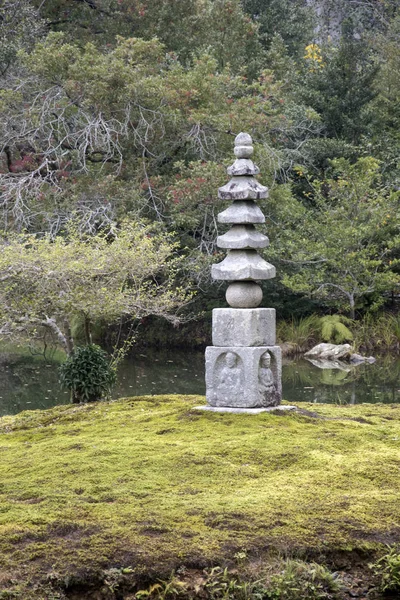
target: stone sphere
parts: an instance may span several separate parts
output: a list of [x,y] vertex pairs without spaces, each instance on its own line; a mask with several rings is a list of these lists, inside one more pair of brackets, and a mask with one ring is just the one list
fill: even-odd
[[229,285],[226,292],[226,299],[229,305],[233,308],[256,308],[261,303],[263,294],[260,286],[254,282],[250,281],[243,281],[241,282],[235,282]]

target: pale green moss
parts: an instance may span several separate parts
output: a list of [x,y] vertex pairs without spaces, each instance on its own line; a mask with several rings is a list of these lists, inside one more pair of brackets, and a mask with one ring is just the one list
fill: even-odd
[[255,416],[196,412],[191,409],[205,399],[193,396],[149,396],[81,406],[61,406],[45,411],[29,411],[0,420],[0,576],[35,581],[54,571],[65,576],[85,568],[96,569],[111,565],[132,565],[138,571],[165,572],[181,564],[205,564],[229,558],[237,549],[261,552],[270,547],[285,552],[329,552],[373,549],[384,543],[398,541],[400,510],[400,407],[396,405],[360,405],[356,406],[298,405],[316,414],[262,414]]

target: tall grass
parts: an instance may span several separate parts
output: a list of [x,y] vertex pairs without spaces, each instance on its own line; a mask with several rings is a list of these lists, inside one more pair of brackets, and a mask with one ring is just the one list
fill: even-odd
[[293,354],[302,353],[308,350],[320,340],[320,318],[316,315],[313,315],[295,320],[278,322],[277,327],[277,336],[278,342],[286,345],[286,354]]
[[361,320],[354,323],[353,329],[355,346],[361,351],[367,351],[394,352],[398,353],[400,350],[400,314],[385,313],[375,317],[371,315],[367,315]]
[[365,353],[373,352],[388,353],[400,353],[400,314],[383,313],[377,316],[368,314],[358,321],[352,321],[340,315],[332,315],[320,317],[315,314],[298,320],[282,321],[277,324],[277,335],[278,343],[283,344],[285,355],[292,355],[304,353],[315,345],[322,342],[340,343],[351,342],[355,351]]

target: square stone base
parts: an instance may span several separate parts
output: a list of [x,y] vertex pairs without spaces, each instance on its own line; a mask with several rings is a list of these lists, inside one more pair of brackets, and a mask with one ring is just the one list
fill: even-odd
[[281,351],[279,346],[244,347],[240,346],[220,347],[211,346],[206,348],[206,397],[209,407],[216,407],[250,409],[275,407],[280,404],[282,391],[281,386]]
[[233,308],[219,308],[212,311],[212,342],[214,346],[226,347],[241,346],[249,347],[266,346],[275,346],[276,324],[275,309],[271,308],[256,308],[252,309],[248,308],[243,309]]
[[297,409],[297,406],[285,405],[281,405],[273,407],[265,408],[241,408],[219,407],[215,407],[204,405],[194,407],[194,410],[198,410],[216,412],[224,413],[247,414],[258,414],[266,412],[278,412],[293,411]]

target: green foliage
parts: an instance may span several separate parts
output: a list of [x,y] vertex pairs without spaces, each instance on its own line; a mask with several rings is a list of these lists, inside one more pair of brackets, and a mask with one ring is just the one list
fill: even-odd
[[17,59],[17,55],[20,50],[30,50],[45,32],[45,22],[40,18],[38,13],[28,0],[4,0],[0,6],[0,77],[4,77],[9,69],[14,66]]
[[277,321],[277,337],[280,343],[284,343],[286,354],[293,354],[305,352],[313,346],[322,341],[336,343],[352,342],[356,351],[365,352],[398,352],[400,348],[400,315],[387,312],[376,315],[368,313],[358,320],[352,320],[342,315],[328,315],[320,317],[316,314],[296,320],[292,319]]
[[98,345],[91,344],[86,346],[76,347],[73,352],[59,368],[61,385],[66,389],[71,390],[71,396],[74,403],[91,402],[110,397],[111,390],[116,381],[116,375],[115,371],[111,366],[106,353]]
[[372,118],[372,114],[367,107],[376,94],[373,83],[377,70],[368,47],[361,41],[354,38],[353,32],[349,31],[346,35],[342,36],[338,45],[331,43],[321,48],[314,44],[315,53],[305,53],[303,73],[299,88],[302,99],[306,104],[311,106],[320,114],[328,136],[334,138],[340,138],[353,143],[358,143],[362,133],[366,131],[368,123]]
[[277,336],[280,341],[284,343],[288,343],[291,347],[289,353],[294,354],[304,352],[309,349],[319,341],[321,327],[319,317],[315,314],[295,320],[279,321],[277,327]]
[[383,124],[386,129],[392,131],[394,135],[398,134],[398,125],[400,121],[400,112],[398,104],[395,100],[399,97],[400,89],[400,85],[398,76],[400,71],[400,47],[398,41],[400,33],[400,15],[397,15],[391,22],[387,32],[378,36],[375,41],[376,57],[375,59],[379,65],[380,69],[375,82],[375,88],[378,94],[374,106],[374,110],[378,111],[379,116],[378,123]]
[[[79,230],[93,236],[125,219],[157,221],[164,231],[175,232],[191,276],[201,290],[202,309],[222,295],[221,286],[212,285],[209,275],[215,249],[218,186],[226,182],[225,166],[231,161],[233,135],[248,130],[255,142],[255,159],[271,192],[268,201],[260,203],[267,216],[267,233],[272,241],[268,256],[275,262],[281,280],[265,286],[271,297],[282,296],[282,282],[293,293],[275,301],[285,315],[293,297],[297,300],[296,314],[316,309],[343,311],[347,301],[351,313],[379,308],[382,292],[397,284],[397,268],[396,191],[399,187],[399,119],[397,98],[399,94],[399,21],[397,0],[306,2],[302,0],[84,0],[7,0],[0,9],[0,184],[1,190],[0,229],[64,236],[71,217],[79,221]],[[349,200],[356,198],[366,221],[361,223]],[[350,273],[340,267],[338,247],[343,248]],[[391,214],[391,225],[379,221],[377,214]]]
[[384,555],[375,563],[371,565],[375,572],[380,578],[380,584],[383,592],[398,591],[400,590],[400,548],[396,546],[388,546],[388,552]]
[[300,597],[308,600],[333,600],[338,597],[342,587],[340,580],[334,577],[330,571],[323,566],[315,563],[307,563],[295,560],[288,560],[283,570],[280,574],[271,577],[265,598],[269,600],[298,600]]
[[349,307],[350,318],[354,318],[356,304],[375,294],[370,310],[376,310],[383,301],[382,292],[392,290],[400,281],[396,268],[398,264],[397,253],[400,247],[399,212],[398,192],[394,192],[382,185],[379,170],[379,163],[371,157],[364,157],[352,165],[343,158],[331,162],[332,176],[323,181],[311,180],[311,191],[306,194],[310,207],[306,208],[304,203],[297,203],[295,228],[291,220],[291,230],[283,214],[281,230],[272,250],[288,267],[282,278],[283,283],[294,291],[313,294],[327,300],[339,309]]
[[169,578],[170,579],[164,580],[159,579],[157,583],[153,583],[146,589],[141,589],[136,592],[134,596],[136,600],[147,600],[145,599],[164,600],[167,598],[175,598],[183,594],[186,586],[173,572]]
[[[77,5],[70,0],[53,0],[44,4],[40,3],[41,14],[50,21],[52,31],[64,31],[69,41],[91,42],[95,45],[99,45],[99,37],[103,45],[107,44],[113,47],[117,36],[142,38],[146,40],[157,38],[164,44],[172,59],[179,59],[183,64],[192,62],[195,57],[206,50],[211,52],[217,60],[220,69],[229,64],[236,72],[241,68],[249,74],[262,65],[262,49],[258,36],[258,25],[243,11],[240,0],[175,0],[171,3],[167,0],[149,0],[145,2],[138,0],[97,0],[95,4],[81,3]],[[68,5],[68,11],[64,10],[66,1]]]
[[134,320],[152,314],[179,322],[176,312],[191,296],[191,292],[179,286],[176,279],[182,260],[175,254],[176,246],[171,236],[157,231],[157,227],[140,223],[126,222],[118,227],[92,235],[81,235],[74,224],[70,224],[68,235],[54,239],[32,235],[11,235],[3,238],[0,259],[0,293],[1,303],[0,314],[4,325],[2,335],[14,335],[22,330],[30,333],[39,327],[51,328],[69,353],[72,349],[71,330],[72,319],[84,321],[86,342],[90,344],[90,324],[101,320],[112,323],[121,319]]
[[232,600],[242,598],[244,595],[245,587],[243,583],[238,580],[238,578],[229,573],[227,568],[223,569],[220,567],[215,567],[206,571],[206,576],[207,578],[204,586],[208,593],[209,597],[213,600]]
[[366,314],[364,318],[354,323],[355,347],[368,351],[377,350],[381,352],[398,352],[400,348],[400,315],[388,313],[375,315],[373,314]]
[[384,177],[395,187],[399,187],[399,163],[398,159],[400,146],[400,112],[398,100],[400,93],[400,46],[399,42],[400,30],[400,16],[398,15],[390,23],[387,30],[374,38],[375,63],[380,67],[373,85],[377,96],[371,104],[371,110],[373,118],[365,141],[373,146],[377,157],[382,160]]
[[[228,152],[232,153],[232,133],[242,129],[259,133],[260,139],[269,140],[273,128],[283,133],[291,124],[283,114],[281,95],[282,84],[275,82],[270,72],[264,72],[256,82],[249,83],[245,77],[232,75],[229,66],[222,70],[212,52],[200,56],[190,68],[165,54],[165,48],[158,40],[128,39],[118,38],[116,48],[104,52],[90,42],[83,47],[67,42],[64,34],[52,33],[29,54],[20,55],[30,79],[9,82],[0,99],[0,110],[3,117],[0,129],[9,156],[4,167],[2,216],[4,228],[59,232],[74,210],[82,214],[82,220],[92,232],[98,223],[120,213],[121,205],[115,192],[118,185],[124,186],[123,181],[129,181],[133,190],[122,195],[133,200],[133,209],[170,224],[164,212],[165,194],[160,196],[154,188],[154,181],[158,176],[169,177],[166,188],[173,183],[173,165],[179,161],[214,161],[219,164]],[[36,102],[38,89],[41,94],[41,102]],[[108,195],[106,187],[114,188]],[[31,144],[32,135],[36,145]]]
[[186,246],[197,248],[206,254],[213,254],[216,250],[217,226],[216,228],[217,214],[221,209],[221,203],[215,191],[226,182],[226,171],[222,165],[210,161],[206,162],[202,161],[191,162],[186,166],[183,161],[175,165],[177,174],[173,183],[168,187],[166,207],[166,211],[181,232],[180,238]]
[[353,340],[353,334],[347,326],[353,322],[342,315],[327,315],[320,318],[321,328],[321,336],[324,342],[332,342],[336,344],[341,344]]
[[259,25],[260,31],[260,39],[265,46],[269,47],[275,35],[279,34],[289,49],[291,55],[298,55],[302,50],[306,44],[313,36],[313,28],[315,24],[313,9],[300,0],[243,0],[244,10],[254,18]]

